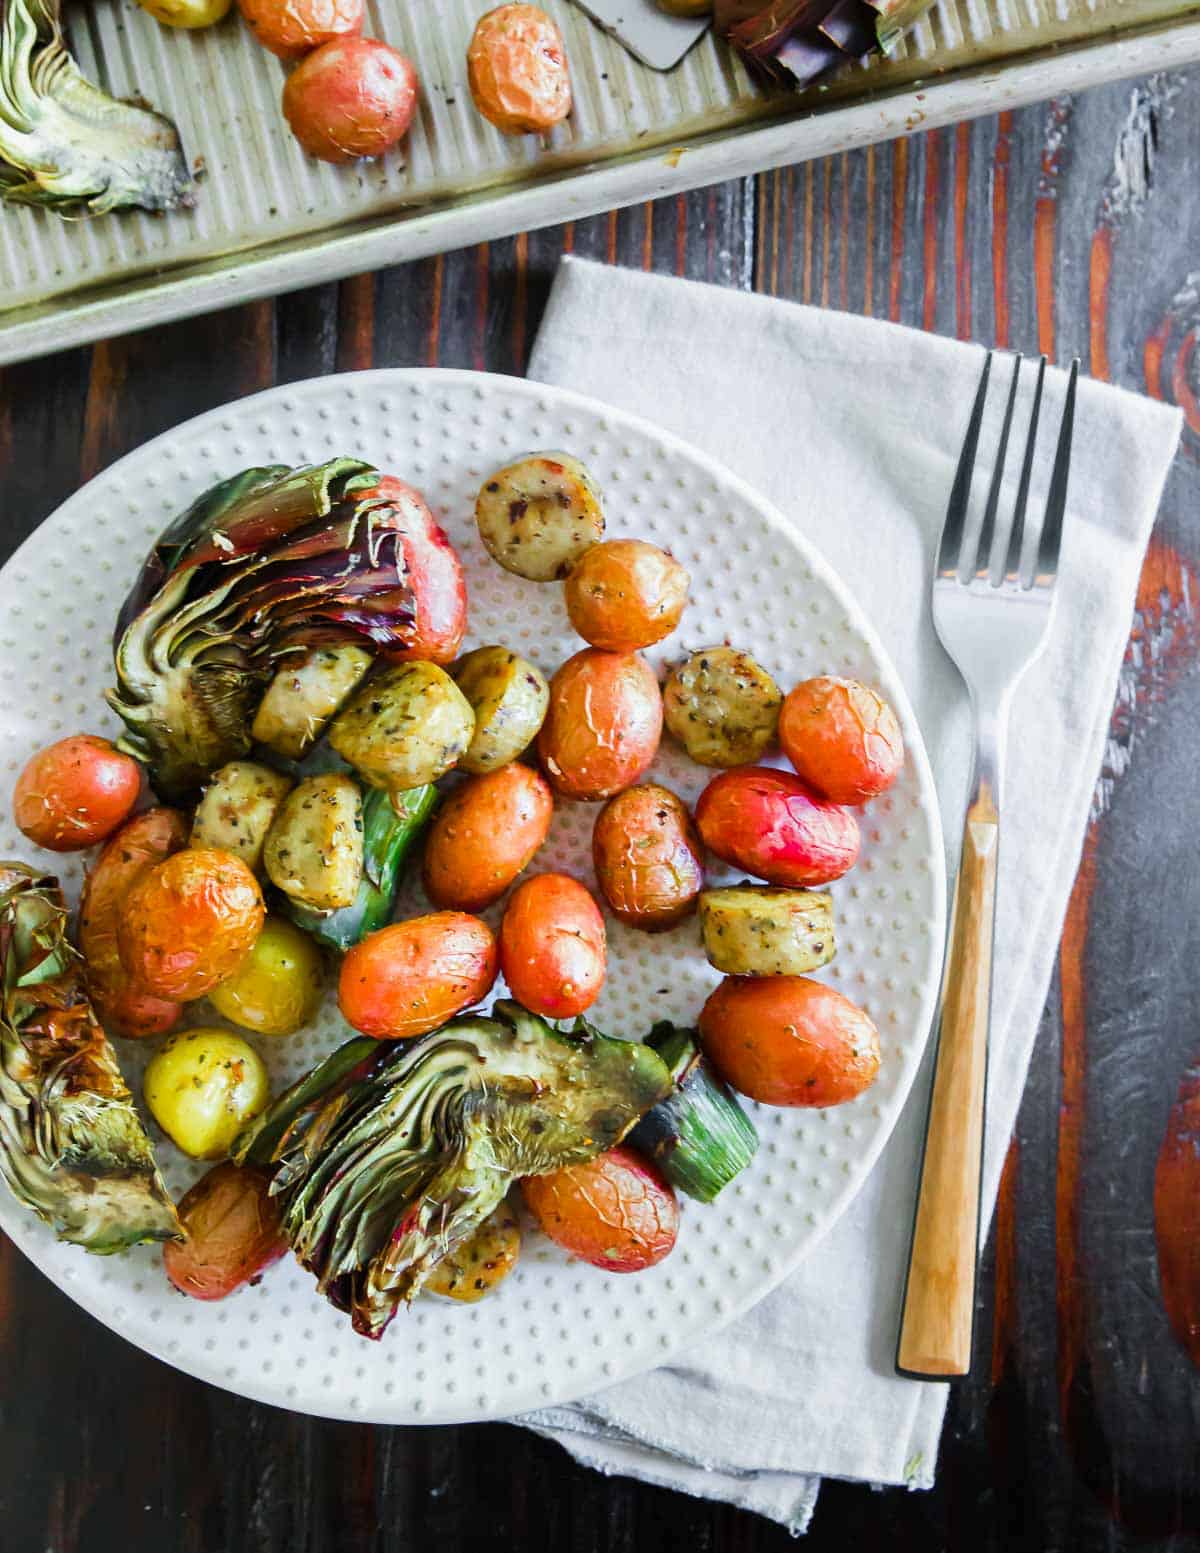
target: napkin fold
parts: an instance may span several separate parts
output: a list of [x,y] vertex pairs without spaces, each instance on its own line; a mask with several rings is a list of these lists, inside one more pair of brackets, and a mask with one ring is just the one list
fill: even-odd
[[[981,348],[868,319],[568,258],[560,266],[530,366],[529,377],[581,391],[654,421],[718,458],[769,498],[838,570],[877,629],[910,695],[934,765],[953,878],[971,757],[971,723],[965,687],[933,633],[928,582],[958,454],[982,364]],[[753,1509],[799,1533],[807,1527],[823,1475],[920,1488],[932,1483],[948,1387],[898,1378],[893,1363],[929,1082],[928,1059],[888,1146],[851,1208],[795,1273],[756,1307],[678,1362],[569,1405],[519,1418],[592,1467]],[[984,1189],[989,1216],[1042,1012],[1101,761],[1145,548],[1181,428],[1180,412],[1085,379],[1080,385],[1057,607],[1046,650],[1021,683],[1013,707],[1001,849]],[[1064,392],[1065,374],[1048,371],[1033,514],[1040,514]],[[998,429],[989,417],[979,457],[986,474]],[[1022,445],[1026,422],[1019,416],[1013,442]]]

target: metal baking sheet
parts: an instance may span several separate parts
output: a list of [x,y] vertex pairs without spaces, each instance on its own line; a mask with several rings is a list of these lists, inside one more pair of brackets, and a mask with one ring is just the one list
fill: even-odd
[[572,118],[547,137],[503,137],[475,113],[465,82],[465,50],[482,0],[368,0],[368,29],[414,57],[425,89],[406,155],[335,169],[304,157],[278,112],[284,66],[254,42],[235,12],[219,27],[195,33],[164,29],[130,0],[68,5],[72,41],[84,68],[117,95],[142,95],[177,118],[190,157],[203,159],[205,173],[196,210],[157,217],[135,213],[70,223],[37,209],[0,207],[0,361],[17,360],[178,317],[820,155],[1106,80],[1200,59],[1200,5],[1170,0],[940,0],[893,59],[849,72],[829,87],[800,95],[764,90],[710,31],[667,73],[644,66],[570,0],[544,0],[565,32],[576,94]]

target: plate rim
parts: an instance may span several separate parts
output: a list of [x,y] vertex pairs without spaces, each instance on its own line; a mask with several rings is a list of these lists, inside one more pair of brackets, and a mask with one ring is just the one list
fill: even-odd
[[322,390],[332,384],[396,385],[427,384],[433,393],[440,384],[465,389],[482,383],[505,392],[546,398],[629,429],[693,463],[759,513],[800,556],[845,612],[877,661],[905,736],[906,757],[915,766],[923,813],[931,830],[932,855],[928,859],[933,900],[931,929],[936,947],[913,1026],[921,1034],[907,1062],[907,1073],[881,1117],[869,1148],[830,1202],[812,1234],[712,1320],[708,1313],[675,1331],[675,1337],[649,1359],[580,1389],[556,1390],[526,1409],[463,1407],[431,1419],[380,1408],[283,1399],[255,1380],[233,1381],[187,1356],[167,1352],[169,1340],[157,1341],[154,1331],[123,1331],[114,1310],[93,1310],[73,1277],[61,1278],[51,1262],[62,1246],[51,1230],[6,1192],[0,1194],[0,1225],[14,1247],[83,1312],[135,1347],[183,1374],[236,1396],[305,1416],[377,1426],[438,1427],[501,1420],[521,1421],[632,1380],[670,1363],[693,1341],[722,1331],[777,1289],[820,1244],[842,1217],[869,1180],[907,1105],[930,1043],[945,953],[947,888],[943,829],[935,781],[920,724],[891,656],[851,589],[806,534],[754,486],[697,445],[642,416],[595,397],[534,379],[462,368],[404,366],[329,373],[275,385],[223,403],[180,422],[126,452],[75,489],[47,515],[0,566],[0,575],[16,565],[48,526],[83,499],[96,482],[118,475],[132,460],[158,456],[181,434],[199,432],[233,413],[252,414],[256,405]]

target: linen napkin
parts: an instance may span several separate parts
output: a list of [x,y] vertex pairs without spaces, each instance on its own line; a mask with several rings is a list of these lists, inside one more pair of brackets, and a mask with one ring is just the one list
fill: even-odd
[[[933,631],[928,599],[933,556],[982,361],[981,349],[889,324],[570,258],[558,271],[528,375],[581,391],[652,420],[709,452],[762,492],[802,531],[848,583],[878,631],[911,697],[935,771],[953,877],[972,752],[966,691]],[[897,1378],[893,1362],[929,1081],[928,1059],[892,1138],[853,1206],[796,1272],[758,1306],[678,1362],[570,1405],[520,1418],[591,1466],[759,1511],[798,1533],[808,1525],[822,1475],[919,1488],[931,1485],[948,1387]],[[1057,610],[1045,652],[1020,684],[1013,709],[1001,851],[984,1190],[989,1215],[1047,990],[1102,756],[1144,550],[1182,425],[1178,411],[1085,379],[1080,384]],[[1048,372],[1042,427],[1047,467],[1063,399],[1064,373]],[[979,452],[986,471],[998,431],[989,419]],[[1029,511],[1041,514],[1047,473],[1042,472]],[[1022,445],[1026,422],[1018,418],[1013,443]]]

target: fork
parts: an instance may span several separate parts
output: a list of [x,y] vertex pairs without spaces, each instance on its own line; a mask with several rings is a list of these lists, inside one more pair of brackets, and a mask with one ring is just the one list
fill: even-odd
[[[966,536],[970,492],[994,358],[987,353],[948,505],[934,572],[931,605],[936,631],[970,691],[977,740],[941,995],[940,1031],[896,1361],[899,1374],[938,1380],[969,1373],[973,1333],[998,853],[1007,724],[1013,689],[1045,643],[1052,614],[1065,510],[1079,361],[1071,369],[1043,520],[1031,566],[1022,567],[1027,510],[1046,366],[1040,359],[1015,505],[1007,526],[998,511],[1022,361],[1016,356],[984,513],[976,540]],[[993,571],[993,548],[1005,558]]]

